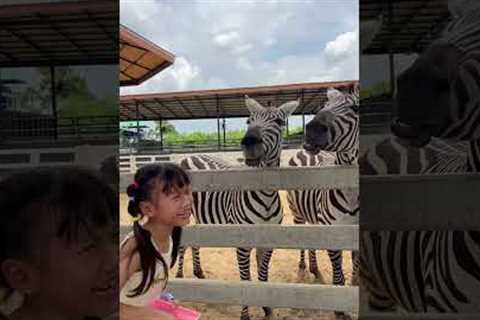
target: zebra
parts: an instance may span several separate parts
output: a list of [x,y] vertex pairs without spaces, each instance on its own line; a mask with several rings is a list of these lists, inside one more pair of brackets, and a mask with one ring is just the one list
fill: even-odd
[[[343,93],[335,89],[331,88],[326,91],[328,100],[324,108],[320,109],[312,121],[306,125],[306,141],[304,146],[305,150],[299,151],[289,161],[289,166],[317,166],[342,165],[356,165],[358,154],[358,134],[359,126],[358,103],[358,90],[352,94]],[[303,223],[328,225],[337,224],[358,224],[359,205],[358,200],[358,191],[353,192],[349,189],[313,189],[311,190],[299,190],[289,191],[287,196],[288,204],[294,216],[294,223],[298,224]],[[345,285],[345,280],[342,265],[342,251],[334,250],[328,250],[332,266],[333,284],[338,285]],[[318,269],[314,250],[309,250],[309,258],[310,272],[315,275],[319,282],[325,282]],[[305,260],[304,251],[300,250],[299,275],[305,272]],[[354,274],[356,274],[357,257],[352,251],[352,259],[354,266]]]
[[[279,192],[275,190],[263,190],[259,191],[233,191],[211,192],[194,192],[193,214],[197,223],[207,224],[218,223],[241,224],[281,224],[283,217],[283,212]],[[245,100],[249,115],[247,122],[248,128],[241,142],[241,146],[245,160],[245,164],[250,167],[267,168],[280,166],[281,149],[284,131],[287,119],[299,105],[299,101],[293,101],[287,102],[278,107],[264,107],[256,101],[246,96]],[[181,161],[181,167],[190,170],[217,169],[230,168],[229,164],[219,159],[202,155],[197,155],[186,158]],[[268,281],[268,271],[273,249],[261,249],[257,248],[256,253],[258,281]],[[252,248],[237,248],[236,252],[241,280],[247,281],[251,280],[250,265],[250,256]],[[243,305],[241,313],[241,319],[246,320],[250,319],[248,307]],[[262,307],[267,318],[272,315],[272,309],[268,307]],[[198,264],[198,269],[201,261],[198,259],[193,261]]]
[[[406,159],[416,159],[423,152],[423,166],[416,166],[417,173],[442,174],[450,172],[464,173],[479,172],[480,146],[480,50],[480,8],[477,1],[472,1],[476,8],[452,10],[454,17],[445,30],[441,39],[436,41],[399,77],[396,98],[398,117],[392,124],[392,133],[397,137],[389,140],[392,144],[399,141],[417,149],[408,149],[409,157],[396,162],[404,168]],[[369,306],[378,310],[392,310],[401,309],[411,312],[453,312],[480,313],[480,301],[477,297],[480,284],[480,232],[456,230],[406,231],[391,231],[364,231],[361,235],[361,278],[369,294]],[[433,154],[432,144],[438,143],[434,138],[443,139],[442,143],[460,143],[460,150],[454,151],[445,156],[425,157]],[[359,162],[366,161],[365,173],[381,173],[381,157],[372,157],[373,151]],[[448,8],[455,8],[451,0]]]

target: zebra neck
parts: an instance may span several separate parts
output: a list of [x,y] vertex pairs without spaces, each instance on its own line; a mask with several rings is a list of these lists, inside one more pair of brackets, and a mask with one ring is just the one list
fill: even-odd
[[467,168],[468,172],[473,172],[477,173],[480,172],[480,139],[477,139],[469,141],[469,145],[467,159]]
[[338,165],[353,165],[357,164],[358,156],[358,148],[353,148],[349,150],[342,152],[336,152],[336,157],[335,164]]

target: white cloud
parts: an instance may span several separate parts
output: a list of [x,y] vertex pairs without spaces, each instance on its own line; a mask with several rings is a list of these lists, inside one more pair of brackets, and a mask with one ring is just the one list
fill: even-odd
[[332,57],[336,57],[344,55],[353,52],[356,45],[358,45],[358,33],[355,31],[351,32],[348,32],[341,34],[334,39],[336,40],[331,41],[326,44],[325,51],[325,55]]
[[230,31],[232,32],[223,33],[219,34],[214,37],[214,42],[218,45],[222,47],[228,46],[237,41],[238,41],[239,37],[239,36],[238,32],[234,31]]
[[199,67],[191,64],[186,58],[182,57],[177,57],[171,71],[172,77],[176,80],[178,85],[178,89],[183,90],[187,89],[191,81],[199,75],[200,71]]
[[290,1],[249,2],[217,1],[192,1],[187,5],[181,2],[121,0],[121,22],[160,46],[169,50],[177,57],[175,64],[138,87],[122,88],[122,94],[129,92],[154,92],[265,85],[299,82],[324,81],[336,81],[358,78],[358,7],[357,0],[329,1]]
[[252,49],[253,49],[253,45],[250,43],[246,43],[233,48],[231,52],[234,54],[243,54]]
[[249,71],[253,70],[253,67],[251,63],[248,59],[244,57],[241,57],[237,59],[236,64],[237,68],[242,69]]

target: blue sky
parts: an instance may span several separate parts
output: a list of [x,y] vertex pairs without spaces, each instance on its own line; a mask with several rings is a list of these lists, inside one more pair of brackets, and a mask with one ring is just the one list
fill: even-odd
[[[121,88],[121,94],[127,94],[227,88],[309,82],[358,80],[358,1],[354,0],[242,1],[219,0],[199,1],[121,0],[121,23],[174,54],[176,58],[175,64],[138,87]],[[174,122],[178,131],[216,131],[216,120],[198,120],[193,122]],[[227,124],[227,130],[245,128],[245,119],[231,119]],[[301,126],[301,117],[290,121],[291,126]]]

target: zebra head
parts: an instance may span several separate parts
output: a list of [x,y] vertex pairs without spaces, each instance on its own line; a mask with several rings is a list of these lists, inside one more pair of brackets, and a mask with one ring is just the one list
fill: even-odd
[[359,121],[358,109],[359,103],[358,86],[355,87],[352,93],[343,93],[338,90],[331,88],[327,89],[327,102],[325,106],[319,110],[315,116],[306,126],[306,131],[304,148],[308,153],[317,154],[322,150],[334,152],[348,152],[358,147]]
[[247,121],[248,127],[245,135],[241,141],[241,145],[245,159],[245,163],[249,166],[263,167],[274,166],[279,166],[282,141],[282,136],[288,116],[292,114],[299,105],[299,101],[292,101],[282,104],[279,108],[271,107],[264,107],[256,101],[246,96],[246,105],[250,115]]
[[[391,128],[393,133],[413,147],[422,147],[429,143],[432,137],[436,137],[456,141],[475,139],[480,137],[480,86],[480,56],[477,52],[480,48],[480,10],[479,1],[449,1],[449,6],[453,19],[445,29],[441,38],[432,43],[415,61],[411,66],[397,77],[397,88],[394,101],[397,112],[397,117],[392,123]],[[466,9],[454,3],[461,4],[473,3],[476,8]]]

